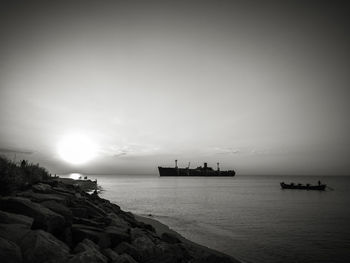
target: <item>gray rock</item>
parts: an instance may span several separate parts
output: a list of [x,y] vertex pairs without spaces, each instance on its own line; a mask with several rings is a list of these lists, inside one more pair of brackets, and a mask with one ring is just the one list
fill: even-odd
[[97,220],[83,218],[79,217],[73,217],[73,223],[76,224],[80,224],[94,227],[101,228],[101,229],[105,227],[106,224],[105,223],[96,221]]
[[20,224],[0,224],[0,237],[11,241],[17,244],[19,243],[19,242],[23,237],[25,235],[32,230],[26,225]]
[[145,236],[141,236],[132,241],[132,245],[137,249],[140,254],[141,261],[146,261],[156,257],[159,256],[160,252],[160,250],[152,241],[149,237]]
[[1,199],[0,200],[0,208],[6,211],[24,215],[34,218],[34,221],[32,227],[35,229],[42,229],[51,233],[60,233],[64,230],[65,220],[62,216],[39,204],[33,202],[28,199],[19,197],[6,197]]
[[34,220],[34,219],[30,217],[18,214],[10,213],[3,211],[0,210],[0,223],[11,224],[21,224],[26,225],[30,229]]
[[20,243],[21,248],[23,257],[25,263],[44,263],[49,262],[62,263],[67,261],[69,254],[69,248],[61,241],[57,239],[49,233],[41,230],[30,231],[30,232],[24,236]]
[[109,213],[107,216],[108,219],[110,219],[110,225],[113,226],[119,227],[122,228],[130,228],[130,226],[125,220],[121,218],[117,215],[113,213]]
[[62,203],[67,203],[67,199],[64,197],[60,195],[54,194],[38,193],[31,191],[33,190],[29,190],[27,191],[21,192],[16,195],[18,196],[28,198],[33,201],[36,202],[42,202],[50,200],[56,201]]
[[74,253],[78,253],[86,251],[93,251],[100,252],[100,249],[98,245],[92,241],[88,239],[85,239],[77,245],[74,250]]
[[130,234],[127,233],[127,229],[114,226],[109,226],[105,228],[105,232],[110,238],[111,242],[111,246],[114,247],[123,241],[130,242],[131,240]]
[[141,254],[136,247],[126,242],[122,242],[117,246],[113,249],[113,250],[119,254],[123,254],[125,253],[130,255],[136,260],[141,260]]
[[130,255],[126,254],[121,254],[123,255],[120,255],[117,259],[112,261],[114,263],[136,263],[138,262],[134,260]]
[[34,192],[43,193],[52,193],[52,187],[50,185],[42,183],[39,183],[34,185],[33,184],[32,188]]
[[172,244],[181,243],[180,239],[173,234],[165,232],[161,235],[161,239],[165,242]]
[[71,228],[72,233],[73,243],[76,244],[80,242],[86,238],[91,240],[97,244],[102,248],[105,248],[110,247],[110,239],[108,235],[102,229],[90,226],[83,225],[79,224],[73,224]]
[[92,241],[88,239],[84,239],[83,241],[78,244],[74,250],[75,254],[69,261],[69,263],[87,263],[85,262],[94,263],[103,263],[108,262],[108,258],[103,255],[100,251],[100,249],[98,245],[97,245]]
[[76,254],[67,261],[69,263],[107,263],[108,261],[108,259],[103,255],[101,253],[97,254],[91,251],[86,251]]
[[113,262],[119,258],[119,257],[118,253],[117,253],[111,249],[109,248],[103,250],[103,254],[109,259],[109,261]]
[[71,223],[73,218],[73,215],[71,210],[66,206],[61,203],[58,202],[53,200],[48,200],[50,201],[45,201],[40,204],[44,206],[47,208],[64,217],[66,222],[67,223]]
[[22,256],[20,248],[14,243],[10,241],[0,237],[0,256],[1,262],[12,263],[21,263],[22,261]]
[[83,218],[89,219],[88,218],[88,212],[87,208],[81,207],[73,207],[75,208],[71,208],[71,211],[74,217]]

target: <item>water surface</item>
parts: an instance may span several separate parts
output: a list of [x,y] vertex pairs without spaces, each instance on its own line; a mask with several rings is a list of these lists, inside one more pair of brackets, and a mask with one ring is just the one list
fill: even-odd
[[[155,176],[95,176],[105,190],[101,196],[119,204],[122,209],[143,215],[152,214],[154,218],[166,224],[190,240],[221,251],[248,262],[345,262],[349,259],[350,243],[350,212],[348,208],[350,201],[350,177],[322,177],[239,176],[232,178],[208,178],[160,177]],[[329,191],[282,190],[279,185],[280,181],[300,183],[317,183],[319,178],[335,190]]]

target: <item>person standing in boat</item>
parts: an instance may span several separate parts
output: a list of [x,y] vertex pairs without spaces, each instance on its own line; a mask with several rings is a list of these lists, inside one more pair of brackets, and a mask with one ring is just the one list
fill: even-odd
[[321,181],[319,179],[318,184],[319,185],[321,185]]

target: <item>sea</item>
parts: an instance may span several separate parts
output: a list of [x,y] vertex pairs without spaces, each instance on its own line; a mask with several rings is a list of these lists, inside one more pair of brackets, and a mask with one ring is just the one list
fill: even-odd
[[[161,177],[157,175],[94,176],[103,188],[101,196],[119,205],[122,209],[137,214],[153,218],[165,224],[186,238],[200,244],[228,254],[244,262],[258,263],[271,262],[300,262],[304,263],[313,262],[350,262],[350,177],[342,176],[242,176],[238,175],[232,178],[223,177],[219,178],[211,177]],[[283,190],[280,186],[281,181],[287,182],[317,184],[319,179],[328,185],[327,191]]]

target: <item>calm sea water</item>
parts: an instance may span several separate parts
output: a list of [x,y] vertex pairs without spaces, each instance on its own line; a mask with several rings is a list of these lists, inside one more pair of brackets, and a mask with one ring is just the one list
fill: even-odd
[[[152,214],[154,218],[166,224],[190,240],[226,253],[247,262],[350,262],[350,177],[319,177],[239,176],[232,178],[162,178],[156,176],[96,176],[100,185],[105,189],[102,196],[120,205],[122,209],[142,215]],[[318,178],[335,190],[327,192],[295,190],[282,190],[279,185],[280,181],[300,183],[317,183]]]

